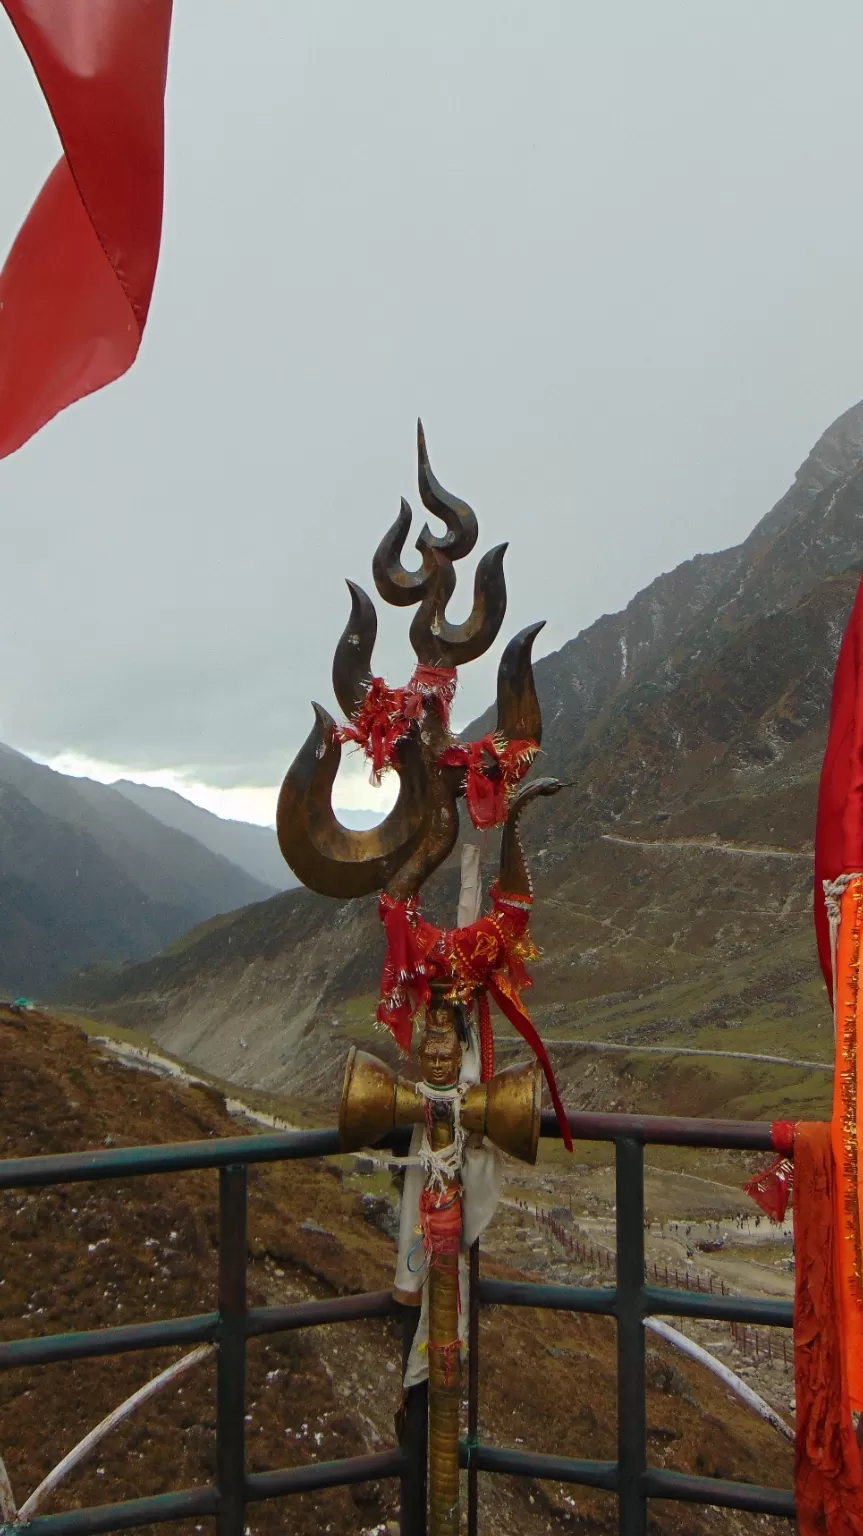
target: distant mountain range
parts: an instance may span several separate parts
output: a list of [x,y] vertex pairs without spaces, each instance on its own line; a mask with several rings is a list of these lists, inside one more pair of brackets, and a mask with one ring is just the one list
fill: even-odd
[[193,837],[212,852],[222,856],[271,889],[284,890],[296,887],[298,883],[282,857],[274,829],[221,818],[195,805],[176,792],[162,788],[145,786],[119,779],[111,787],[168,827]]
[[200,921],[271,897],[277,886],[249,870],[265,870],[264,844],[277,846],[275,834],[226,822],[159,790],[136,791],[134,797],[116,788],[60,774],[5,746],[0,746],[0,992],[42,995],[58,985],[62,978],[88,964],[141,958],[162,949]]
[[[829,1020],[812,937],[811,899],[814,810],[836,653],[863,565],[863,402],[845,413],[821,436],[786,494],[738,547],[693,558],[652,582],[619,613],[603,617],[535,667],[546,731],[538,770],[572,781],[566,793],[531,808],[523,827],[536,882],[535,936],[544,951],[530,1005],[549,1036],[622,1043],[670,1042],[701,1050],[724,1044],[791,1057],[823,1057],[829,1052]],[[181,948],[108,977],[78,978],[69,996],[155,1034],[159,1041],[226,1079],[320,1097],[331,1110],[348,1037],[382,1049],[370,1027],[383,947],[374,899],[340,904],[297,889],[189,935]],[[793,1113],[822,1112],[827,1073],[762,1081],[755,1065],[721,1077],[703,1063],[685,1079],[686,1092],[631,1062],[567,1051],[559,1061],[572,1104],[674,1105],[688,1112]],[[458,875],[453,862],[430,883],[426,898],[432,913],[453,921]],[[490,711],[464,734],[475,739],[494,722]]]

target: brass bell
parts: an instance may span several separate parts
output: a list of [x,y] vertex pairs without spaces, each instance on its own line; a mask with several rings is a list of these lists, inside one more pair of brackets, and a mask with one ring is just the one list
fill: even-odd
[[[339,1117],[340,1146],[346,1153],[377,1142],[397,1127],[418,1123],[423,1118],[425,1103],[412,1081],[397,1075],[386,1063],[352,1046],[347,1061]],[[487,1082],[470,1086],[464,1096],[460,1120],[466,1130],[487,1135],[502,1151],[531,1165],[536,1161],[540,1124],[542,1077],[539,1062],[508,1067]]]

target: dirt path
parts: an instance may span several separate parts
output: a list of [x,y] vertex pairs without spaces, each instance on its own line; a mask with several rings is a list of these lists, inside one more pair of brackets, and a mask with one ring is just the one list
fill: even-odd
[[704,851],[735,856],[784,860],[811,864],[812,854],[779,849],[745,847],[706,840],[686,839],[670,839],[640,840],[627,838],[612,834],[601,834],[601,840],[615,844],[649,850],[670,849]]
[[[564,1046],[599,1052],[623,1054],[641,1053],[691,1056],[696,1057],[716,1057],[832,1072],[834,1067],[829,1063],[764,1054],[671,1045],[639,1045],[556,1037],[552,1035],[546,1035],[545,1040],[548,1047]],[[523,1046],[520,1040],[503,1037],[496,1042],[496,1047]]]

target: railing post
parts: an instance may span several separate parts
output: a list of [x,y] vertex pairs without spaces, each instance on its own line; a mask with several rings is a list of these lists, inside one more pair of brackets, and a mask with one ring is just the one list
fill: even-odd
[[218,1340],[216,1477],[219,1499],[216,1527],[217,1536],[243,1536],[245,1524],[245,1349],[247,1226],[247,1166],[237,1165],[221,1168],[219,1179],[219,1250],[218,1301],[220,1318]]
[[626,1138],[616,1141],[617,1326],[619,1527],[620,1536],[647,1536],[647,1501],[644,1491],[646,1456],[645,1344],[643,1321],[644,1289],[644,1168],[643,1147],[637,1141]]
[[[427,1447],[428,1421],[428,1383],[423,1382],[408,1389],[398,1423],[400,1444],[406,1459],[406,1465],[400,1481],[400,1536],[427,1536]],[[420,1305],[403,1305],[402,1310],[402,1380],[406,1370],[421,1311]]]

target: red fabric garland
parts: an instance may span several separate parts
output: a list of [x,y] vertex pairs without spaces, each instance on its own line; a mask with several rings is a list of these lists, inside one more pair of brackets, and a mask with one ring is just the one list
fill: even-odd
[[421,699],[427,708],[433,709],[438,715],[444,725],[449,726],[451,709],[457,686],[457,670],[418,664],[415,669],[407,691]]
[[438,714],[443,724],[448,727],[451,707],[455,692],[457,675],[454,669],[417,666],[409,684],[404,688],[390,689],[382,677],[372,677],[365,698],[349,724],[336,731],[340,742],[353,742],[359,745],[372,764],[372,784],[379,785],[384,771],[393,765],[396,747],[408,734],[414,721],[421,720],[424,710],[431,709]]
[[141,342],[153,289],[161,238],[164,146],[163,109],[172,0],[1,0],[28,55],[57,128],[64,152],[33,204],[0,273],[0,458],[13,452],[65,407],[121,376],[133,363]]
[[439,760],[441,766],[466,768],[465,796],[467,809],[473,825],[479,829],[489,829],[505,822],[513,789],[527,772],[538,751],[538,744],[530,739],[509,741],[495,734],[490,734],[475,742],[454,744],[443,752]]
[[387,950],[382,973],[378,1020],[388,1026],[403,1050],[410,1050],[414,1013],[431,999],[429,979],[453,977],[453,995],[467,1005],[487,992],[540,1060],[565,1146],[572,1151],[572,1138],[547,1051],[521,999],[521,991],[532,985],[523,960],[537,955],[527,932],[531,900],[506,896],[496,884],[491,887],[492,912],[468,927],[441,931],[421,916],[415,899],[401,903],[383,894],[378,907],[387,934]]

